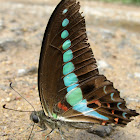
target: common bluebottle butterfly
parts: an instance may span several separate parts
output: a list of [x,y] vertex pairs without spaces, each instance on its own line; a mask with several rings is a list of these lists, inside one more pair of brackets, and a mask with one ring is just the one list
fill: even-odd
[[113,83],[108,80],[104,75],[99,74],[99,73],[93,53],[88,42],[86,31],[85,22],[84,18],[79,11],[80,7],[79,2],[76,2],[76,0],[62,0],[57,6],[51,16],[45,31],[41,49],[38,72],[38,87],[40,99],[43,110],[37,111],[32,112],[30,117],[33,122],[38,124],[44,131],[48,126],[52,129],[51,133],[55,129],[59,129],[61,134],[61,125],[71,126],[77,128],[81,128],[90,127],[95,124],[102,125],[112,124],[125,125],[131,121],[130,117],[139,115],[133,110],[131,110],[126,107],[126,103],[124,99],[120,98],[120,92],[113,87]]

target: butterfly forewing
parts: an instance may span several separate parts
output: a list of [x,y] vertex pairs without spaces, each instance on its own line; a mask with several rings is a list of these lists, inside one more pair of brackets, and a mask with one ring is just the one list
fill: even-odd
[[62,0],[58,5],[54,11],[50,19],[45,32],[42,45],[39,64],[38,81],[39,85],[39,92],[42,106],[47,116],[48,115],[53,116],[53,113],[57,114],[59,117],[64,118],[69,121],[84,122],[98,123],[102,124],[113,123],[126,124],[130,121],[129,117],[137,115],[135,111],[130,110],[126,108],[124,100],[120,98],[120,92],[113,87],[113,83],[107,80],[105,76],[99,74],[97,67],[96,62],[89,44],[87,41],[87,37],[85,24],[85,20],[79,11],[80,7],[79,3],[74,0]]

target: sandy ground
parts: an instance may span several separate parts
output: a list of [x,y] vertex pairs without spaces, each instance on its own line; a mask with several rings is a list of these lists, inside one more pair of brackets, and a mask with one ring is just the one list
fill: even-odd
[[[0,140],[27,140],[30,134],[30,129],[26,129],[31,123],[30,118],[29,120],[30,113],[24,113],[6,110],[2,108],[2,104],[7,104],[7,107],[14,109],[18,109],[32,111],[32,107],[22,98],[19,95],[9,88],[9,83],[13,81],[13,87],[31,103],[37,111],[41,109],[37,87],[37,72],[41,43],[45,28],[49,18],[54,8],[58,4],[59,0],[36,0],[32,1],[20,0],[0,0],[0,67],[0,119]],[[81,11],[83,11],[86,19],[88,37],[95,56],[98,62],[100,73],[104,74],[108,79],[114,82],[114,86],[121,92],[121,97],[125,98],[128,107],[137,110],[140,114],[140,11],[139,7],[107,4],[98,2],[81,0]],[[74,138],[70,137],[66,139],[85,140],[100,140],[104,139],[109,140],[139,140],[140,136],[140,116],[136,116],[133,121],[123,128],[119,127],[116,127],[114,132],[112,132],[110,136],[103,138],[87,132],[83,130],[67,130],[70,136],[74,136]],[[40,130],[37,126],[34,130],[35,135],[32,139],[37,140],[44,139],[44,135],[48,132],[36,132]],[[52,135],[53,140],[58,140],[60,136],[56,131]],[[22,131],[26,131],[23,134]]]

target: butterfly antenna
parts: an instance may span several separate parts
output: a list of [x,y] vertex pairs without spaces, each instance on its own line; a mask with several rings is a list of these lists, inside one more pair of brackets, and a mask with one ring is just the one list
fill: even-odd
[[[12,81],[10,84],[10,88],[13,90],[19,95],[27,102],[29,103],[27,104],[30,104],[35,112],[36,112],[35,109],[31,103],[24,97],[12,87]],[[3,107],[5,109],[17,111],[22,112],[34,112],[32,111],[27,111],[17,110],[11,109],[6,107],[6,104],[4,104]]]
[[19,110],[8,108],[7,109],[6,104],[4,104],[3,107],[4,109],[16,111],[21,112],[34,112],[32,111],[27,111]]

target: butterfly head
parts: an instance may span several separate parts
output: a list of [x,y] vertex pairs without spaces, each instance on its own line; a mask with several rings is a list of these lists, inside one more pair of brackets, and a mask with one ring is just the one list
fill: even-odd
[[30,116],[30,119],[35,123],[39,123],[40,121],[40,120],[39,116],[37,112],[32,112]]
[[47,128],[44,121],[43,120],[44,116],[45,117],[44,111],[42,110],[40,111],[33,111],[30,116],[30,120],[32,121],[36,124],[41,128],[45,130]]

